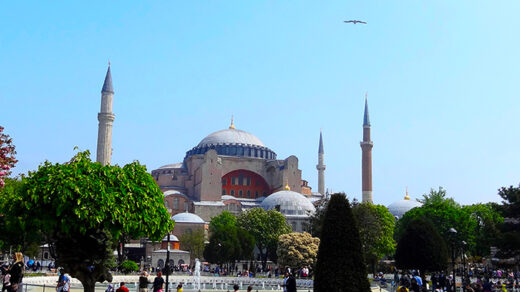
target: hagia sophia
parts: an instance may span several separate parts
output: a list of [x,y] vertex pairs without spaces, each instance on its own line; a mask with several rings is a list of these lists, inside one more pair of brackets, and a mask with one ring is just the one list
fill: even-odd
[[[165,165],[150,172],[164,195],[165,206],[176,223],[171,239],[173,249],[177,250],[179,263],[189,261],[189,255],[179,249],[178,237],[199,228],[206,231],[210,220],[225,210],[238,214],[254,207],[261,207],[267,210],[276,209],[282,213],[294,232],[303,232],[308,218],[315,210],[314,203],[325,196],[325,171],[323,137],[320,131],[318,146],[318,163],[316,167],[318,176],[318,189],[315,193],[304,178],[298,164],[298,157],[293,155],[280,159],[275,152],[253,134],[243,130],[237,129],[232,118],[229,127],[212,133],[201,139],[197,145],[186,151],[182,161],[167,161]],[[97,161],[105,165],[110,163],[112,147],[112,128],[115,116],[112,112],[113,94],[112,78],[109,64],[102,89],[101,110],[97,117],[99,121],[97,151]],[[366,96],[363,121],[363,138],[360,144],[362,151],[362,202],[373,202],[372,185],[372,153],[373,143],[370,136],[371,127]],[[421,204],[409,198],[407,191],[405,199],[389,205],[389,211],[399,219],[405,212]],[[163,243],[153,247],[150,251],[153,255],[152,263],[160,266],[165,247]]]

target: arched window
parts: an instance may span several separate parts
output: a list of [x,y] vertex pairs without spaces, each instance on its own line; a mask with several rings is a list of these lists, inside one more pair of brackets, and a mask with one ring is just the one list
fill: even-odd
[[179,198],[174,198],[173,201],[173,208],[174,210],[178,210],[179,208]]
[[159,259],[157,263],[157,266],[162,269],[164,266],[164,260],[163,259]]
[[165,200],[164,204],[165,202],[165,207],[168,209],[169,208],[169,204],[168,200]]

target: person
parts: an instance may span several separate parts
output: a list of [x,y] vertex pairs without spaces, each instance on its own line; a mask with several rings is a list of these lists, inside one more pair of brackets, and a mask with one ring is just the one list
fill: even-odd
[[71,277],[66,273],[65,272],[63,279],[64,283],[62,288],[62,292],[69,292],[70,290],[70,285]]
[[129,292],[129,289],[125,286],[125,282],[121,282],[120,285],[120,287],[115,291],[118,292]]
[[414,278],[412,278],[411,281],[411,288],[410,290],[414,292],[421,292],[421,286],[419,285],[418,284],[417,280]]
[[183,292],[182,283],[179,283],[177,287],[177,290],[175,291],[179,292]]
[[282,285],[283,289],[283,292],[288,292],[287,289],[287,282],[289,278],[289,273],[290,272],[286,271],[284,277]]
[[153,292],[162,292],[164,287],[164,280],[162,277],[162,273],[159,271],[153,282]]
[[251,292],[253,288],[252,286],[248,286],[247,288],[247,292]]
[[22,292],[22,283],[24,268],[24,263],[23,254],[20,252],[16,252],[15,255],[15,261],[9,270],[11,291],[13,292],[18,291]]
[[147,285],[151,283],[148,279],[148,275],[146,271],[142,271],[142,272],[139,278],[139,292],[147,292],[148,287],[149,286]]
[[398,286],[397,292],[409,292],[408,288],[405,286],[400,286],[399,288]]
[[107,292],[114,292],[114,288],[112,284],[110,284],[106,287],[108,288],[104,291]]
[[11,290],[10,277],[11,277],[8,271],[9,271],[9,265],[5,264],[1,266],[2,276],[2,284],[3,284],[2,288],[2,292],[6,292],[4,291],[10,292]]
[[287,281],[286,286],[287,292],[295,292],[297,291],[296,284],[296,280],[293,274],[291,273],[289,273],[289,277]]
[[239,290],[239,285],[235,284],[233,286],[234,292],[238,292]]

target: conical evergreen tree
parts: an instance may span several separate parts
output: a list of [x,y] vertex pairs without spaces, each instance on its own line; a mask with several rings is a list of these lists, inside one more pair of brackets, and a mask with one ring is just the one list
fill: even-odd
[[328,204],[324,215],[323,224],[315,271],[314,291],[319,292],[347,291],[358,292],[366,292],[370,291],[370,287],[367,277],[367,272],[365,263],[363,258],[359,232],[353,216],[350,204],[345,194],[333,194]]

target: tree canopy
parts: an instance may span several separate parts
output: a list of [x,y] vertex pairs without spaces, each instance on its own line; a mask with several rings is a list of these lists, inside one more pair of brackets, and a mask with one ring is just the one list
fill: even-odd
[[4,178],[9,176],[11,173],[11,169],[16,165],[17,161],[15,157],[16,154],[15,147],[12,142],[12,138],[8,135],[4,133],[4,127],[0,126],[0,189],[5,186]]
[[255,240],[255,242],[261,256],[262,262],[262,266],[265,267],[267,261],[268,253],[271,260],[276,261],[276,250],[279,236],[283,234],[291,233],[291,227],[287,224],[284,216],[280,212],[273,210],[266,211],[261,208],[253,208],[241,214],[238,218],[238,222],[240,226],[251,234]]
[[324,216],[315,272],[314,291],[318,292],[333,291],[359,291],[366,292],[371,291],[367,277],[366,267],[363,257],[359,232],[356,225],[349,202],[344,194],[334,194],[327,205]]
[[204,250],[204,258],[211,263],[223,264],[224,263],[233,263],[238,260],[245,259],[247,260],[252,258],[254,246],[254,237],[238,225],[236,217],[228,211],[224,211],[219,215],[211,219],[210,226],[210,239]]
[[520,257],[520,187],[515,187],[511,186],[507,188],[503,186],[499,191],[499,196],[503,199],[502,204],[500,207],[500,211],[504,218],[503,222],[499,227],[501,234],[497,242],[500,250],[497,255],[502,258]]
[[113,264],[113,251],[120,236],[124,234],[133,239],[148,237],[155,241],[161,239],[165,233],[173,228],[173,222],[164,206],[162,193],[153,179],[147,172],[145,167],[136,162],[128,164],[123,167],[103,165],[91,161],[89,150],[76,154],[69,162],[62,164],[42,163],[36,172],[30,172],[25,181],[23,190],[12,203],[22,211],[25,227],[29,230],[41,230],[44,237],[44,242],[49,243],[57,265],[64,267],[67,272],[81,281],[85,291],[93,292],[95,281],[112,280],[108,270]]
[[410,222],[404,231],[403,236],[399,239],[395,255],[396,266],[401,269],[418,269],[423,272],[428,271],[440,271],[447,268],[448,256],[448,250],[445,242],[437,230],[430,221],[420,218]]
[[315,264],[320,240],[319,238],[313,237],[307,232],[301,233],[294,233],[282,234],[279,238],[277,250],[278,260],[278,264],[282,266],[290,267],[294,269],[301,268],[305,266],[311,267],[313,268]]
[[203,229],[196,229],[192,232],[188,232],[184,234],[179,238],[181,250],[185,250],[190,252],[190,258],[193,263],[196,258],[202,258],[205,245],[204,240],[205,242],[205,235]]
[[353,204],[352,209],[353,214],[358,226],[363,253],[366,263],[371,265],[372,272],[375,272],[375,264],[386,255],[393,255],[396,244],[393,236],[395,224],[395,218],[384,205],[375,205],[369,202],[364,202]]

